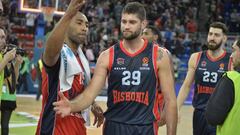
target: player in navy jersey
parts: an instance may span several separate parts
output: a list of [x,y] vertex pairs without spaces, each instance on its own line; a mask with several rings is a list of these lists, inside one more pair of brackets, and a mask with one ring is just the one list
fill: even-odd
[[103,135],[158,135],[157,119],[159,119],[157,99],[157,90],[160,85],[166,104],[166,119],[167,135],[176,135],[177,116],[176,99],[174,88],[173,79],[171,72],[170,60],[166,52],[156,44],[147,41],[142,38],[142,31],[146,25],[146,12],[142,4],[138,2],[130,2],[123,8],[121,22],[121,30],[123,39],[102,53],[98,59],[95,71],[94,72],[93,78],[88,86],[80,96],[70,101],[61,93],[59,94],[62,100],[54,103],[54,110],[64,117],[70,114],[70,112],[77,112],[84,109],[90,105],[90,104],[96,97],[101,90],[105,83],[106,78],[108,75],[108,93],[107,110],[105,113],[105,123],[103,131]]
[[227,29],[226,25],[220,22],[213,22],[210,26],[207,39],[208,45],[207,43],[208,50],[192,54],[189,60],[188,65],[188,70],[187,75],[183,83],[181,88],[177,99],[178,103],[178,108],[180,112],[180,110],[182,105],[188,95],[191,86],[193,82],[195,82],[194,89],[194,95],[192,103],[194,108],[193,121],[193,135],[216,135],[216,128],[209,125],[206,120],[205,113],[207,103],[210,97],[214,90],[215,86],[217,82],[225,72],[231,69],[231,65],[230,54],[225,51],[223,47],[227,39]]
[[[46,43],[46,48],[43,54],[43,62],[44,68],[42,74],[42,93],[43,97],[42,104],[42,110],[36,133],[36,135],[86,135],[85,121],[82,116],[80,111],[75,112],[68,116],[63,118],[59,115],[57,115],[53,109],[53,102],[59,101],[58,92],[62,90],[67,99],[72,99],[81,93],[82,93],[87,84],[87,69],[89,69],[89,64],[81,50],[80,44],[84,44],[88,30],[88,21],[86,17],[83,13],[79,12],[79,10],[84,4],[83,0],[71,0],[69,6],[64,15],[55,27],[49,36]],[[93,104],[92,109],[94,114],[97,119],[97,126],[100,126],[103,122],[104,118],[103,113],[101,109],[97,104]],[[71,72],[70,78],[69,76],[68,72]],[[74,65],[70,63],[75,61]],[[68,81],[68,80],[72,79],[72,82]],[[89,80],[90,78],[90,71],[89,73]],[[93,100],[91,104],[94,102]],[[67,82],[71,83],[64,83]]]

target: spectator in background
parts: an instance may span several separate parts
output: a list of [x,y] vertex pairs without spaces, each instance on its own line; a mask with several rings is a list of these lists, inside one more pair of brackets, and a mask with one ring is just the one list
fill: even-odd
[[28,87],[28,80],[27,78],[29,74],[30,70],[30,61],[27,55],[25,55],[24,57],[23,55],[23,60],[22,64],[20,68],[19,80],[19,84],[18,89],[19,93],[27,93],[29,92]]
[[32,13],[27,13],[26,16],[26,25],[29,33],[34,34],[35,30],[35,26],[34,23],[35,25],[35,20],[37,17],[37,15]]
[[42,76],[43,64],[41,59],[40,58],[35,66],[36,72],[36,76],[38,80],[38,90],[36,96],[36,100],[38,101],[42,93]]

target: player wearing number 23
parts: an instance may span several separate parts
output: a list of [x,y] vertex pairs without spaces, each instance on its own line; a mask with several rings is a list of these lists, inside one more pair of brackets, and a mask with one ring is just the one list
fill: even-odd
[[205,115],[206,105],[210,97],[214,90],[215,86],[217,82],[225,72],[231,69],[231,63],[230,56],[231,54],[226,52],[223,47],[227,39],[227,28],[224,23],[219,22],[215,22],[210,25],[207,40],[207,45],[208,49],[205,51],[198,52],[191,55],[188,65],[188,70],[187,75],[181,88],[177,99],[179,111],[190,90],[192,84],[194,80],[195,83],[194,88],[194,95],[192,103],[194,108],[193,121],[193,135],[212,135],[216,134],[216,128],[208,124],[206,120]]

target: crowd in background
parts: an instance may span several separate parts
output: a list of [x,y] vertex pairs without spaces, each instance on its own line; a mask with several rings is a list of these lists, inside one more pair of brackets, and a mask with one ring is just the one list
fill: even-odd
[[[158,42],[172,53],[175,65],[177,80],[179,76],[178,73],[179,63],[184,62],[183,65],[187,66],[186,62],[191,53],[201,50],[204,44],[199,37],[199,33],[203,33],[206,32],[209,24],[215,21],[222,21],[228,25],[230,32],[239,32],[240,26],[240,2],[236,0],[137,0],[145,5],[149,24],[154,25],[158,28],[161,33],[161,38]],[[84,47],[85,50],[90,62],[95,62],[98,56],[101,51],[116,43],[117,39],[121,38],[119,25],[120,27],[121,12],[125,4],[134,0],[88,0],[83,11],[89,19],[89,31],[88,38]],[[19,11],[19,0],[3,0],[4,11],[1,16],[0,25],[5,25],[9,32],[8,37],[8,42],[20,46],[26,42],[19,42],[19,35],[12,31],[12,28],[19,26],[26,27],[26,33],[35,35],[39,24],[39,20],[43,19],[43,14],[29,13]],[[44,23],[45,30],[45,34],[50,32],[61,16],[54,16],[53,21]],[[70,0],[59,0],[59,10],[62,11],[66,10],[67,5]],[[31,63],[27,66],[31,69]],[[32,0],[28,0],[30,4]]]

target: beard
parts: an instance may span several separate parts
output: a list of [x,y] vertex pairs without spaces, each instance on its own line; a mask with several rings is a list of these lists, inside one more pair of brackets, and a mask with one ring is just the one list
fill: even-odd
[[141,29],[140,29],[136,31],[131,34],[127,35],[124,35],[124,32],[123,35],[123,39],[128,40],[132,40],[138,37],[141,33]]
[[216,50],[220,48],[222,44],[222,39],[221,42],[217,44],[216,42],[212,41],[208,42],[207,46],[209,50],[215,51]]

